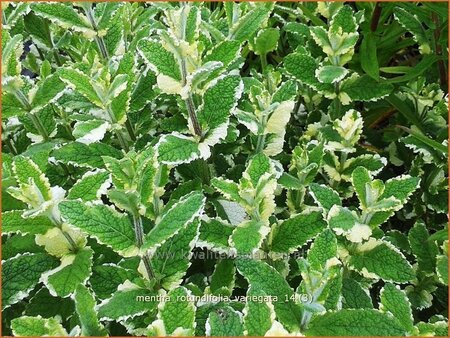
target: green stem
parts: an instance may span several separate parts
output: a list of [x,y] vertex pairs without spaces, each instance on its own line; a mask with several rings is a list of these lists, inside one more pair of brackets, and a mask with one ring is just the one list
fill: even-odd
[[51,213],[48,217],[56,227],[58,227],[70,245],[72,249],[73,252],[77,252],[78,248],[77,244],[75,242],[69,233],[68,233],[62,229],[62,223],[55,219]]
[[33,123],[33,124],[38,131],[41,136],[43,137],[44,141],[49,141],[49,136],[39,117],[36,115],[32,113],[29,113],[29,115]]
[[[195,112],[195,105],[193,101],[192,95],[189,91],[187,98],[185,100],[186,108],[187,106],[188,115],[194,129],[194,133],[198,136],[201,137],[202,135],[202,131]],[[183,86],[186,86],[187,76],[186,62],[184,58],[181,58],[181,64],[182,78]]]
[[258,136],[257,143],[255,151],[256,154],[262,152],[264,148],[266,135],[265,134],[261,134],[259,135]]
[[32,108],[27,98],[23,93],[22,91],[18,90],[14,90],[13,93],[14,95],[28,112],[28,114],[34,126],[38,131],[45,141],[49,141],[49,136],[39,117],[33,113],[31,113]]
[[265,74],[265,72],[267,65],[267,58],[266,54],[262,54],[260,57],[261,66],[262,70],[262,74]]
[[335,92],[336,96],[334,99],[334,114],[333,119],[336,119],[341,117],[341,103],[339,99],[339,91],[340,93],[339,83],[335,83]]
[[5,142],[8,147],[13,155],[18,155],[18,153],[14,145],[13,141],[10,136],[9,134],[5,139]]
[[[143,244],[144,238],[144,234],[141,216],[137,215],[133,215],[134,233],[135,231],[136,244],[138,248],[141,248]],[[151,262],[149,257],[147,253],[144,253],[141,257],[149,279],[154,279],[155,277],[153,270],[151,266]]]
[[[98,32],[98,27],[94,17],[92,13],[92,10],[91,3],[87,2],[88,3],[82,3],[82,6],[91,25],[93,29],[97,32]],[[95,39],[95,40],[103,58],[108,60],[108,54],[105,43],[102,37],[97,36],[96,34]]]
[[125,123],[126,128],[131,140],[134,141],[136,141],[136,137],[133,126],[132,125],[128,117]]

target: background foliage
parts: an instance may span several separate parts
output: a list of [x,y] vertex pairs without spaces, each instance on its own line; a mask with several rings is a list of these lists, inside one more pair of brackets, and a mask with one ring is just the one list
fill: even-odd
[[[16,3],[2,4],[2,335],[26,336],[213,335],[217,336],[262,335],[448,335],[448,220],[448,93],[448,11],[446,3],[383,2],[207,3]],[[195,301],[187,296],[216,296],[222,299]]]

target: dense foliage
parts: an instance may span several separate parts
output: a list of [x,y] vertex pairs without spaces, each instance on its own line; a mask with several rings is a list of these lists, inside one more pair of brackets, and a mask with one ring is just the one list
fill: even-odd
[[2,6],[2,289],[3,335],[29,336],[178,335],[202,336],[325,335],[428,335],[447,336],[448,281],[447,114],[447,40],[448,12],[446,3],[379,2],[209,3],[19,3]]

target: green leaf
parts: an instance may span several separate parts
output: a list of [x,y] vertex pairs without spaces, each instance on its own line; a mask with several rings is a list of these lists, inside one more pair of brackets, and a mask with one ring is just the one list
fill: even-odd
[[138,111],[142,109],[149,103],[153,100],[156,95],[155,91],[151,90],[156,83],[156,79],[155,74],[149,71],[141,75],[137,81],[133,90],[131,94],[130,103],[130,111],[134,112]]
[[100,168],[104,167],[102,156],[108,156],[116,158],[121,158],[122,154],[119,150],[105,143],[95,143],[88,145],[77,142],[70,142],[52,151],[51,155],[56,161],[80,167],[94,168]]
[[11,328],[14,336],[29,336],[33,337],[46,336],[68,336],[67,331],[63,327],[60,322],[57,318],[42,318],[41,316],[33,317],[27,316],[23,316],[18,318],[14,318],[11,322]]
[[419,266],[420,270],[432,273],[435,271],[436,265],[436,258],[439,252],[436,244],[434,241],[430,240],[428,231],[424,224],[416,221],[416,224],[409,231],[408,235],[408,239],[412,252],[416,258]]
[[63,218],[70,224],[80,229],[84,232],[97,239],[98,242],[109,246],[115,251],[126,257],[133,256],[139,251],[135,244],[135,237],[132,224],[127,216],[116,211],[111,207],[104,205],[95,205],[89,206],[83,201],[65,201],[59,204],[59,209]]
[[373,240],[361,245],[358,251],[353,254],[349,259],[348,264],[354,269],[358,271],[368,278],[381,278],[386,281],[390,281],[400,283],[404,283],[412,280],[415,276],[413,268],[400,251],[391,244],[386,242]]
[[273,303],[277,317],[282,324],[287,328],[292,331],[298,330],[301,317],[300,307],[289,298],[293,295],[293,291],[282,275],[276,270],[265,262],[249,259],[237,259],[236,264],[238,271],[247,279],[249,286],[261,291],[274,298],[274,302]]
[[207,53],[203,59],[204,64],[205,63],[213,61],[217,61],[222,62],[223,66],[227,66],[236,60],[240,55],[241,45],[239,41],[231,40],[224,40],[216,45],[209,51]]
[[225,252],[229,251],[229,238],[233,231],[234,227],[220,219],[209,219],[211,220],[201,222],[199,239],[196,246],[205,247],[213,251]]
[[394,88],[393,85],[383,82],[379,83],[369,76],[368,75],[364,75],[359,77],[350,77],[342,82],[341,87],[341,92],[345,92],[349,97],[353,101],[375,101],[386,96],[390,94]]
[[261,178],[264,174],[273,172],[271,161],[269,157],[263,153],[258,153],[251,158],[247,167],[242,177],[248,178],[252,183],[254,188],[256,187]]
[[192,162],[192,161],[201,157],[201,152],[199,149],[199,144],[194,138],[185,136],[181,134],[175,133],[174,134],[166,135],[161,138],[157,145],[158,160],[162,163],[170,165],[175,165]]
[[6,75],[11,76],[16,76],[20,75],[22,68],[20,58],[23,53],[23,37],[20,33],[11,37],[6,42],[6,44],[2,43],[2,76]]
[[33,254],[25,253],[7,260],[2,263],[2,307],[5,308],[20,301],[28,296],[29,292],[34,288],[39,281],[42,273],[52,269],[57,265],[57,259],[44,253],[39,253]]
[[229,242],[231,246],[235,248],[238,254],[249,254],[254,252],[258,250],[270,229],[266,226],[265,226],[263,222],[249,220],[251,221],[245,221],[237,226],[234,230],[230,238]]
[[[264,292],[258,290],[254,290],[251,286],[247,292],[247,296],[250,299],[246,303],[244,310],[244,317],[243,317],[245,332],[244,330],[244,334],[248,336],[264,336],[266,333],[272,326],[275,316],[273,306],[270,301],[264,301],[264,298],[268,298]],[[255,300],[251,300],[251,299],[255,298]],[[263,301],[259,300],[263,298]]]
[[358,282],[351,278],[344,278],[342,285],[343,308],[365,309],[369,309],[373,308],[372,301],[368,289],[366,289]]
[[[47,20],[40,17],[35,14],[31,10],[31,12],[27,14],[24,18],[24,25],[25,29],[32,37],[35,41],[47,47],[51,48],[52,44],[52,38],[50,30],[50,26]],[[43,65],[46,63],[44,61]]]
[[102,321],[120,321],[155,310],[158,303],[157,293],[147,289],[140,288],[128,281],[122,285],[120,289],[114,293],[112,297],[103,301],[98,307],[98,318]]
[[34,112],[45,106],[56,101],[66,88],[65,83],[60,80],[58,74],[52,74],[39,83],[39,85],[31,103],[32,107]]
[[67,297],[72,295],[76,289],[78,285],[84,285],[88,279],[91,273],[93,254],[93,249],[87,247],[74,254],[70,254],[63,257],[61,262],[61,266],[44,274],[43,281],[53,296]]
[[297,53],[287,55],[284,59],[284,65],[288,73],[292,75],[303,83],[317,90],[322,91],[334,92],[334,87],[330,84],[324,84],[320,82],[316,77],[316,70],[318,67],[314,58],[308,55]]
[[166,332],[166,334],[171,335],[178,329],[188,330],[193,335],[195,324],[195,314],[196,308],[192,299],[188,299],[193,296],[185,287],[179,287],[168,292],[167,296],[169,300],[160,304],[158,316],[163,321]]
[[214,177],[211,181],[211,185],[217,190],[226,198],[230,200],[237,201],[237,202],[241,201],[241,198],[239,194],[239,185],[233,181],[225,179],[218,177]]
[[266,28],[258,32],[254,40],[254,44],[253,48],[256,55],[265,55],[270,52],[275,51],[278,45],[278,41],[280,38],[280,33],[278,28]]
[[256,6],[251,10],[243,16],[231,27],[230,32],[228,38],[234,40],[238,41],[243,42],[249,39],[256,33],[259,28],[268,18],[273,8],[273,4],[269,3],[266,3],[262,5]]
[[191,264],[190,259],[192,255],[191,251],[192,251],[198,235],[199,221],[193,221],[180,231],[157,248],[151,259],[152,267],[156,274],[161,275],[161,285],[167,289],[171,289],[181,284],[182,280]]
[[413,317],[410,303],[404,291],[402,291],[399,287],[389,283],[387,283],[383,288],[380,293],[380,298],[381,302],[380,306],[380,310],[384,312],[388,312],[392,314],[400,323],[407,332],[411,333],[414,327]]
[[16,156],[13,161],[12,168],[16,179],[19,184],[19,187],[23,186],[27,186],[33,184],[36,186],[44,200],[50,200],[51,198],[50,184],[48,179],[42,172],[36,164],[30,159],[23,156]]
[[[231,111],[236,105],[242,89],[242,84],[239,76],[229,75],[220,79],[213,85],[207,89],[203,96],[203,105],[197,116],[202,129],[210,132],[218,128],[227,122],[231,115]],[[222,136],[225,138],[226,134]]]
[[[352,184],[354,188],[360,202],[363,207],[366,208],[368,207],[368,199],[372,199],[372,192],[371,188],[372,188],[371,182],[373,182],[372,176],[368,170],[364,166],[360,166],[353,170],[352,175]],[[384,191],[384,184],[380,181],[376,181],[380,183],[377,185],[378,191]],[[374,195],[375,199],[378,199],[379,195]]]
[[87,21],[86,18],[78,14],[72,7],[65,4],[59,3],[54,4],[46,3],[40,3],[34,4],[31,7],[35,13],[45,18],[50,20],[54,23],[65,29],[70,28],[74,30],[79,32],[86,33],[86,35],[93,36],[95,33],[92,28]]
[[175,58],[174,54],[165,49],[161,43],[157,41],[149,39],[144,39],[139,41],[138,46],[138,50],[149,66],[151,67],[152,71],[158,74],[160,73],[173,79],[181,82],[181,77],[180,66]]
[[12,117],[19,117],[27,113],[27,109],[26,111],[24,107],[22,107],[21,103],[13,94],[5,92],[2,92],[2,100],[1,104],[2,112],[2,120],[5,120]]
[[340,206],[342,203],[340,197],[336,191],[329,187],[324,185],[320,185],[316,183],[312,183],[309,185],[310,193],[316,203],[327,212],[335,205]]
[[6,260],[14,257],[25,252],[34,253],[41,253],[46,251],[42,247],[36,244],[35,240],[35,236],[30,234],[20,235],[22,234],[16,234],[18,235],[10,236],[4,241],[2,245],[2,259]]
[[328,223],[330,228],[334,230],[337,235],[344,235],[349,240],[354,243],[360,243],[364,240],[368,239],[372,233],[371,228],[367,225],[361,223],[356,212],[353,211],[345,207],[335,206],[329,211],[328,218]]
[[357,26],[354,13],[352,8],[348,5],[344,5],[337,10],[333,15],[330,22],[330,32],[339,34],[346,33],[351,33],[357,31]]
[[391,78],[387,79],[386,82],[393,84],[395,83],[406,82],[417,78],[430,69],[432,65],[441,59],[441,57],[437,55],[424,55],[420,62],[410,69],[407,70],[404,75]]
[[206,336],[243,336],[243,326],[240,313],[239,313],[229,306],[223,306],[219,308],[210,312],[206,324]]
[[403,8],[397,6],[394,10],[394,16],[397,21],[407,30],[413,34],[414,38],[421,46],[421,50],[424,51],[424,54],[429,54],[430,48],[426,32],[420,21],[417,16]]
[[116,291],[118,286],[124,283],[127,279],[131,280],[139,275],[137,271],[135,272],[116,265],[110,264],[106,264],[104,265],[98,265],[93,267],[93,271],[91,276],[89,282],[96,296],[101,299],[109,298]]
[[22,217],[23,211],[19,210],[13,210],[11,211],[7,211],[2,213],[2,233],[5,234],[13,233],[30,234],[44,234],[50,229],[54,227],[53,223],[50,220],[47,216],[39,216],[31,218],[26,218]]
[[326,265],[328,260],[332,258],[337,256],[337,239],[333,232],[329,229],[326,229],[316,237],[308,252],[307,256],[308,262],[312,268],[318,271],[322,270]]
[[235,274],[236,270],[235,268],[234,261],[230,259],[221,259],[215,266],[214,272],[211,276],[210,286],[210,290],[213,295],[218,295],[231,296],[235,283]]
[[448,151],[447,147],[443,144],[433,140],[426,136],[426,135],[419,132],[415,130],[403,127],[401,127],[402,129],[406,131],[414,138],[435,150],[439,151],[440,153],[446,157],[448,157]]
[[412,177],[408,175],[403,175],[403,176],[392,178],[385,182],[385,188],[383,193],[380,198],[385,198],[394,197],[399,200],[403,203],[405,203],[411,194],[419,187],[420,179],[416,177]]
[[76,312],[79,318],[81,325],[81,335],[86,336],[106,336],[107,333],[103,326],[99,323],[95,309],[96,302],[94,296],[90,292],[86,286],[80,284],[77,287],[74,296],[73,296],[75,303]]
[[362,69],[366,72],[369,76],[378,81],[380,77],[379,74],[379,65],[377,55],[377,43],[376,38],[372,32],[366,32],[362,41],[360,49],[360,61]]
[[271,246],[272,251],[280,253],[291,253],[308,242],[323,230],[326,226],[326,222],[324,221],[321,212],[313,211],[296,215],[280,223],[273,231]]
[[436,273],[439,279],[444,285],[448,285],[448,255],[438,255],[436,259]]
[[89,144],[100,141],[104,138],[109,126],[109,123],[102,120],[96,120],[92,120],[84,121],[77,121],[74,126],[72,134],[77,141],[85,144]]
[[165,210],[163,214],[152,230],[146,235],[143,247],[147,249],[158,247],[177,233],[183,228],[184,228],[202,213],[205,202],[204,196],[199,192],[194,191],[180,199],[179,202],[172,205],[169,210]]
[[377,310],[369,309],[344,309],[333,312],[328,312],[323,315],[315,317],[310,323],[306,333],[307,336],[403,336],[406,332],[398,321],[393,317]]
[[317,69],[315,74],[316,74],[317,79],[322,83],[331,84],[333,84],[340,81],[348,74],[348,70],[341,66],[327,65],[321,67]]
[[59,316],[65,319],[73,315],[75,308],[73,300],[69,298],[52,297],[49,292],[46,288],[42,288],[32,296],[26,306],[25,315],[36,316],[40,315],[46,318],[54,317],[55,316]]
[[103,105],[102,99],[97,93],[92,83],[90,78],[79,70],[75,69],[67,68],[63,68],[59,70],[59,76],[68,86],[82,95],[88,99],[92,103],[100,108],[104,108],[104,103]]
[[95,171],[90,171],[83,175],[72,187],[69,191],[67,198],[70,199],[80,199],[84,201],[92,201],[99,200],[106,191],[110,184],[110,174],[104,170],[93,170]]

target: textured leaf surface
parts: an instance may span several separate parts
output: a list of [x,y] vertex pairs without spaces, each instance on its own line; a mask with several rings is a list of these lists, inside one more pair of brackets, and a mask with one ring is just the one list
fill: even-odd
[[86,286],[80,284],[77,287],[75,292],[74,297],[76,312],[80,320],[81,326],[81,334],[85,336],[106,336],[106,331],[100,323],[99,323],[95,309],[96,302],[93,296],[90,292]]
[[179,285],[181,282],[190,264],[190,256],[198,235],[199,221],[193,221],[187,225],[187,227],[182,229],[176,234],[157,248],[151,259],[153,269],[162,276],[161,283],[165,288],[170,289],[175,285]]
[[50,229],[54,227],[53,223],[45,216],[39,216],[32,218],[22,218],[23,211],[19,210],[11,210],[13,211],[2,212],[2,234],[12,233],[33,234],[44,234]]
[[168,334],[172,334],[178,327],[186,330],[191,330],[188,332],[193,332],[195,325],[195,314],[196,308],[193,301],[188,299],[191,295],[187,289],[183,287],[178,287],[167,294],[170,300],[162,304],[159,308],[159,312],[158,316],[163,320],[167,335]]
[[139,315],[154,310],[157,306],[156,293],[152,291],[134,287],[132,288],[125,288],[114,293],[112,297],[103,301],[98,307],[98,315],[99,319],[108,321],[124,319]]
[[89,206],[80,201],[63,201],[59,206],[62,217],[70,224],[80,229],[97,239],[100,243],[108,245],[114,250],[125,256],[133,255],[137,253],[137,248],[135,245],[135,240],[133,228],[131,222],[127,216],[119,213],[110,207],[103,205],[95,205]]
[[272,267],[262,261],[243,259],[238,259],[236,262],[237,269],[247,280],[251,287],[264,292],[269,296],[277,297],[277,301],[273,303],[276,314],[281,323],[286,327],[292,330],[297,330],[300,320],[300,307],[288,298],[293,295],[293,291],[289,285],[281,275]]
[[64,256],[62,262],[62,269],[57,268],[55,272],[51,271],[49,272],[45,282],[51,293],[55,296],[66,297],[73,294],[78,285],[83,285],[89,277],[91,271],[93,252],[91,248],[85,248],[74,254]]
[[247,301],[246,306],[244,310],[244,322],[245,334],[249,336],[264,336],[269,329],[271,328],[275,315],[272,304],[269,302],[260,301],[258,298],[264,299],[262,298],[266,296],[264,292],[256,291],[251,287],[247,292],[247,296],[256,298],[256,302],[251,300]]
[[201,193],[197,192],[193,192],[185,196],[179,200],[179,202],[171,206],[169,210],[165,211],[160,220],[150,232],[146,236],[144,246],[146,248],[153,248],[159,246],[174,235],[183,228],[184,228],[198,216],[202,212],[205,201],[205,199]]
[[380,295],[381,303],[380,309],[385,312],[390,312],[401,324],[407,332],[411,332],[413,328],[413,318],[412,314],[411,305],[404,291],[402,291],[399,287],[389,283],[387,283],[382,290]]
[[69,199],[81,199],[84,201],[91,201],[100,199],[101,195],[105,192],[108,185],[109,173],[100,170],[98,171],[89,172],[83,176],[80,180],[75,183],[70,190],[67,197]]
[[16,318],[11,321],[11,326],[14,336],[29,336],[33,337],[42,336],[68,336],[68,334],[61,324],[59,320],[55,318],[43,318],[39,316],[38,317],[22,316],[23,317]]
[[279,224],[272,239],[272,250],[275,252],[285,253],[292,252],[305,244],[319,233],[325,228],[326,224],[320,212],[313,211],[313,212],[299,214],[288,219]]
[[56,161],[77,166],[91,168],[100,168],[104,166],[102,156],[108,156],[116,158],[122,157],[122,153],[118,150],[107,144],[103,143],[95,143],[88,145],[77,142],[71,142],[73,143],[68,143],[52,151],[51,155]]
[[2,263],[2,307],[4,308],[10,305],[14,304],[28,296],[29,293],[40,280],[41,274],[53,268],[57,265],[57,259],[44,253],[39,253],[35,254],[23,254],[9,259]]
[[[378,276],[387,281],[392,281],[402,283],[410,281],[415,275],[411,265],[401,253],[386,242],[377,242],[374,247],[367,250],[355,253],[349,260],[349,264],[359,271],[363,273],[363,275],[366,270],[370,276],[374,277]],[[366,245],[371,245],[370,243]]]
[[405,331],[396,319],[391,316],[375,310],[363,309],[345,309],[334,312],[330,312],[323,315],[319,316],[312,320],[306,332],[306,336],[394,336],[401,336],[405,334]]
[[206,332],[207,336],[241,336],[243,333],[243,326],[240,314],[229,306],[226,306],[218,308],[218,309],[209,313],[206,325]]
[[187,137],[182,135],[167,135],[161,139],[158,145],[158,159],[163,163],[171,165],[175,165],[183,163],[187,163],[192,161],[200,157],[200,152],[198,143],[192,138]]

